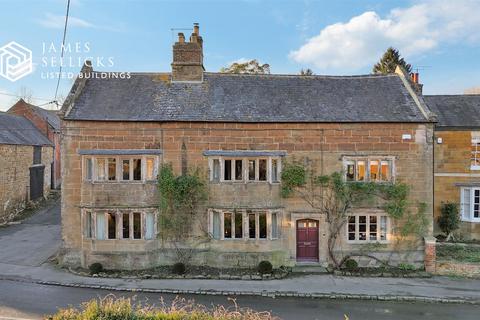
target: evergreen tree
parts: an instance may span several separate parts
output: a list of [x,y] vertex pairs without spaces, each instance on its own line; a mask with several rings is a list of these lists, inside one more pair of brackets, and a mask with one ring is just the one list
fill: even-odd
[[390,46],[383,55],[379,62],[374,65],[372,72],[375,74],[385,74],[394,73],[397,65],[399,65],[405,69],[409,74],[412,69],[411,65],[407,63],[401,56],[398,50]]

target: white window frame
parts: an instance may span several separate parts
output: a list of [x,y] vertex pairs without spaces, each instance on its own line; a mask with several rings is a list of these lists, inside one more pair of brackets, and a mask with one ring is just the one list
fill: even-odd
[[[462,187],[460,190],[460,216],[462,221],[477,223],[480,223],[480,211],[479,213],[479,217],[474,217],[474,208],[475,204],[474,197],[476,191],[480,192],[480,187]],[[469,202],[467,212],[465,210],[466,204],[464,201],[464,196],[466,191],[469,195]],[[480,199],[478,205],[480,206]]]
[[[209,230],[209,234],[212,239],[217,240],[235,241],[242,240],[246,241],[269,240],[276,240],[281,238],[281,222],[282,216],[281,211],[268,209],[264,210],[244,210],[212,209],[208,209]],[[227,213],[232,213],[232,222],[231,226],[232,230],[232,238],[224,238],[225,233],[224,214]],[[242,238],[235,238],[235,216],[233,216],[239,214],[242,216]],[[220,217],[220,237],[217,239],[214,238],[213,221],[215,212],[219,213]],[[266,213],[266,221],[267,233],[265,238],[260,238],[260,213]],[[255,214],[255,238],[249,238],[249,214]],[[273,212],[277,217],[277,234],[275,237],[272,233],[272,216]]]
[[[119,155],[103,155],[101,156],[84,156],[83,158],[82,173],[83,181],[93,183],[144,183],[152,181],[156,181],[159,171],[159,157],[150,155],[131,155],[127,156]],[[133,180],[133,159],[141,159],[141,180]],[[99,180],[97,174],[97,163],[98,159],[105,159],[105,165],[106,180]],[[108,159],[115,159],[116,167],[116,180],[108,180]],[[147,179],[147,167],[146,160],[148,159],[154,159],[154,164],[153,179]],[[123,180],[123,160],[129,160],[129,180]],[[90,180],[87,176],[87,159],[92,159],[92,177]]]
[[[347,221],[345,225],[345,235],[347,243],[354,244],[381,243],[389,243],[391,234],[391,224],[389,216],[385,213],[356,213],[347,215]],[[359,216],[366,216],[366,240],[359,240]],[[377,223],[376,240],[370,240],[370,216],[377,216]],[[355,217],[355,240],[349,240],[349,223],[348,219],[351,217]],[[386,217],[386,240],[381,240],[381,217]]]
[[[218,157],[209,157],[208,161],[209,165],[209,172],[210,182],[217,183],[262,183],[279,184],[281,181],[282,164],[281,157],[274,156],[254,157],[224,157],[220,156]],[[266,170],[266,180],[259,180],[259,164],[262,159],[266,160],[267,167]],[[242,160],[242,180],[235,180],[235,160]],[[225,160],[231,160],[231,180],[225,180]],[[249,164],[251,160],[255,160],[255,180],[249,180]],[[272,161],[273,159],[277,160],[277,173],[278,181],[272,181]],[[218,181],[214,179],[214,160],[219,160],[219,169],[220,173]]]
[[[342,160],[343,162],[343,177],[344,181],[349,182],[363,182],[386,183],[395,183],[395,157],[391,156],[382,156],[354,157],[344,156]],[[382,162],[388,162],[390,167],[389,170],[389,179],[385,181],[381,180],[370,180],[370,165],[371,161],[378,161],[378,172],[380,175],[381,171]],[[358,164],[359,160],[365,162],[365,180],[358,180]],[[355,180],[351,181],[347,180],[347,169],[348,165],[353,163],[355,167]]]
[[[83,239],[102,241],[117,241],[124,240],[145,241],[156,240],[158,233],[158,212],[154,209],[145,209],[82,209],[82,221],[81,226]],[[114,213],[116,222],[116,235],[115,239],[108,239],[108,219],[107,217],[108,213]],[[135,239],[133,235],[134,228],[133,221],[133,213],[140,213],[141,221],[141,239]],[[146,217],[147,213],[153,214],[154,219],[153,230],[153,239],[146,239]],[[103,215],[105,223],[104,228],[104,239],[97,239],[97,234],[96,230],[97,224],[96,220],[98,215]],[[123,214],[129,214],[129,238],[123,238]],[[86,221],[89,213],[91,214],[91,237],[88,237],[85,229],[87,225]]]
[[[476,135],[472,137],[471,142],[471,159],[470,170],[480,170],[480,165],[475,165],[475,163],[480,162],[480,136]],[[473,131],[471,135],[474,135]]]

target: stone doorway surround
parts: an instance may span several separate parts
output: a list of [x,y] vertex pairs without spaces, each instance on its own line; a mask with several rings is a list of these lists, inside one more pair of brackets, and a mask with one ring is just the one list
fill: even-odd
[[[291,260],[293,261],[295,265],[312,264],[322,266],[328,266],[328,258],[327,239],[328,229],[326,225],[325,218],[323,214],[312,212],[291,212],[290,215],[290,225],[288,247],[289,247],[290,255]],[[318,244],[318,262],[307,262],[297,261],[297,224],[298,220],[303,220],[305,219],[309,219],[318,221],[318,237],[319,235]]]

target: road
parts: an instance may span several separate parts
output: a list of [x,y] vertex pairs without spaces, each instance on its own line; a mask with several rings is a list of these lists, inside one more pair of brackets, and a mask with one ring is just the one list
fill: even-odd
[[[344,314],[348,315],[349,319],[433,319],[440,320],[460,317],[464,320],[473,319],[479,319],[480,306],[448,304],[429,304],[350,300],[326,300],[299,298],[278,298],[274,299],[255,296],[240,296],[235,298],[240,307],[248,307],[258,311],[270,311],[283,319],[339,319],[344,320]],[[38,267],[57,251],[60,245],[60,207],[58,203],[49,209],[41,210],[21,224],[0,228],[0,263],[14,270],[27,267]],[[60,307],[77,306],[81,303],[93,298],[103,297],[111,293],[104,290],[42,285],[28,282],[28,274],[23,281],[0,280],[0,320],[13,318],[32,319],[42,318],[46,314],[52,314]],[[207,306],[216,305],[233,306],[227,297],[207,295],[181,296]],[[129,297],[135,296],[141,301],[147,300],[153,303],[158,302],[162,297],[167,303],[175,299],[175,295],[119,292],[115,290],[114,295]]]
[[[271,311],[280,318],[300,320],[305,319],[335,319],[344,320],[344,314],[348,315],[350,320],[361,319],[375,320],[380,319],[431,319],[440,320],[454,319],[460,317],[464,320],[479,319],[480,306],[467,305],[445,304],[395,303],[375,301],[298,299],[294,298],[270,298],[241,296],[236,298],[237,303],[242,307],[248,307],[258,311]],[[130,293],[110,292],[103,290],[49,286],[13,281],[0,281],[0,319],[41,319],[44,315],[54,313],[59,307],[76,306],[83,302],[93,298],[103,297],[111,293],[119,297],[131,297],[135,296],[138,301],[154,303],[163,298],[166,303],[170,303],[177,296],[162,294]],[[218,305],[233,306],[226,296],[181,296],[207,306]]]

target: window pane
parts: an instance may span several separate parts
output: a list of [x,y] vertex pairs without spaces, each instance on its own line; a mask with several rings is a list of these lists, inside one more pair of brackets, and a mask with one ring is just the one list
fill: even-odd
[[214,159],[213,162],[213,181],[217,181],[216,182],[220,181],[220,163],[219,159]]
[[265,159],[260,159],[259,162],[259,180],[262,181],[266,181],[267,179],[267,160]]
[[232,214],[227,212],[225,213],[224,214],[224,238],[232,238]]
[[471,219],[471,189],[469,188],[463,188],[462,191],[463,193],[461,199],[461,207],[463,219],[467,221]]
[[231,160],[224,160],[224,180],[229,181],[232,179],[231,171],[231,167],[232,163]]
[[471,158],[471,165],[474,166],[480,166],[480,139],[478,138],[474,138],[472,139]]
[[96,216],[96,239],[103,240],[105,239],[105,215],[102,213],[97,213]]
[[369,217],[369,239],[374,241],[377,240],[377,216],[372,215],[372,216]]
[[122,216],[122,238],[127,239],[131,238],[130,237],[130,214],[126,213],[123,213]]
[[116,237],[116,229],[117,231],[116,224],[116,214],[111,212],[107,214],[108,222],[108,239],[115,239]]
[[241,160],[235,160],[235,180],[243,180],[243,161]]
[[260,214],[259,212],[259,238],[267,238],[267,225],[266,214],[265,212],[261,212]]
[[220,239],[221,228],[220,227],[220,213],[216,211],[214,211],[213,214],[213,238],[216,239]]
[[279,182],[278,177],[278,160],[276,159],[272,159],[272,182]]
[[33,164],[41,164],[42,147],[40,146],[34,146],[33,153]]
[[85,215],[84,236],[87,238],[91,238],[92,236],[92,213],[90,212],[86,212]]
[[249,180],[255,180],[256,170],[256,160],[249,160]]
[[87,158],[85,163],[86,169],[85,167],[86,175],[86,179],[88,180],[92,180],[93,168],[92,158]]
[[356,180],[361,181],[365,181],[366,170],[365,169],[365,161],[357,161],[357,163],[358,179]]
[[248,214],[249,220],[249,238],[253,239],[256,238],[256,217],[254,213],[250,213]]
[[97,179],[100,180],[106,180],[105,165],[105,159],[97,159]]
[[141,168],[141,159],[133,159],[133,180],[140,180],[142,179]]
[[155,162],[153,158],[146,158],[146,179],[149,180],[153,180],[155,179],[154,174],[155,170],[154,165]]
[[271,216],[271,220],[272,234],[272,238],[278,238],[279,234],[278,233],[278,228],[277,213],[272,213]]
[[130,180],[130,160],[127,159],[122,161],[122,168],[123,166],[122,173],[123,171],[122,178],[124,180]]
[[149,240],[154,238],[154,214],[150,212],[148,213],[146,213],[145,218],[146,218],[145,225],[146,230],[145,231],[145,239]]
[[239,212],[235,213],[235,238],[243,238],[243,224],[242,213],[237,213]]
[[346,181],[355,181],[355,162],[353,161],[348,161],[346,167]]
[[479,218],[480,216],[480,189],[475,189],[474,192],[474,202],[473,217],[475,218]]
[[136,239],[141,239],[142,237],[141,217],[141,213],[136,212],[134,213],[133,214],[133,238]]
[[370,161],[370,181],[378,181],[379,179],[379,174],[378,176],[379,168],[379,162],[377,161]]
[[380,169],[381,178],[380,176],[381,181],[389,181],[390,179],[390,162],[388,161],[381,161],[381,171]]
[[380,240],[387,240],[387,216],[381,216],[380,219]]
[[109,158],[108,161],[108,180],[112,181],[115,180],[116,180],[116,159],[114,158]]
[[366,233],[367,229],[366,228],[366,216],[358,216],[358,220],[359,220],[358,224],[359,236],[358,240],[367,240]]
[[355,240],[356,236],[355,237],[356,229],[356,217],[354,216],[349,216],[348,219],[348,240]]

